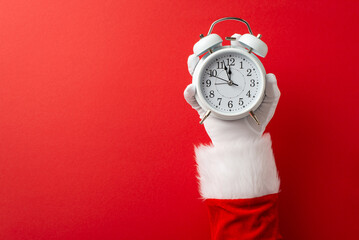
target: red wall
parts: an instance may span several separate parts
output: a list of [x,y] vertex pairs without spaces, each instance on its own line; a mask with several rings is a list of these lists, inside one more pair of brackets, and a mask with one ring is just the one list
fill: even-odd
[[[210,239],[206,210],[197,191],[192,145],[210,142],[203,128],[199,125],[197,115],[183,100],[182,91],[191,80],[187,70],[186,61],[200,33],[206,33],[212,21],[225,16],[237,16],[249,21],[255,34],[261,33],[269,48],[269,54],[263,62],[268,72],[276,73],[282,95],[276,115],[267,130],[272,134],[275,155],[282,183],[280,198],[281,231],[286,239],[354,239],[358,222],[358,178],[359,156],[357,135],[359,118],[358,103],[358,4],[355,0],[329,1],[145,1],[44,1],[11,0],[0,1],[0,239],[12,240],[35,239],[172,239]],[[244,24],[229,22],[215,26],[214,32],[224,35],[247,32]]]

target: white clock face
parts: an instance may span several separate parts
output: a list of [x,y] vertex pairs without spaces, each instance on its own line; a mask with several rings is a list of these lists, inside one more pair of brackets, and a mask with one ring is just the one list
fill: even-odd
[[202,67],[201,75],[199,77],[200,82],[199,87],[200,92],[203,98],[209,106],[217,112],[227,115],[239,115],[249,111],[255,106],[257,106],[263,95],[264,83],[263,73],[262,69],[247,56],[239,52],[241,51],[224,51],[212,53],[216,56],[210,57]]

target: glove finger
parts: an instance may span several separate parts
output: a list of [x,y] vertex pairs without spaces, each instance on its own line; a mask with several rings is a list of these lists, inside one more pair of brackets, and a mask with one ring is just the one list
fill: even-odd
[[276,78],[274,74],[267,74],[266,77],[266,85],[265,96],[262,103],[261,104],[255,112],[254,112],[261,124],[262,125],[256,126],[255,125],[254,121],[249,121],[250,125],[255,129],[260,132],[264,132],[265,128],[272,118],[275,112],[280,96],[280,92],[278,87],[277,84]]
[[274,74],[267,74],[266,77],[266,89],[265,93],[266,97],[271,98],[276,98],[278,102],[280,96],[280,92],[278,87],[276,78]]
[[238,40],[241,35],[236,33],[237,34],[232,34],[234,35],[230,36],[236,38],[236,40],[231,41],[231,46],[237,47],[241,47],[244,48],[239,42]]
[[197,55],[193,54],[189,56],[188,59],[187,63],[188,65],[188,70],[191,75],[193,75],[195,68],[199,61],[199,57]]
[[192,106],[193,109],[197,110],[197,112],[201,115],[203,111],[199,104],[198,103],[195,97],[195,86],[193,84],[189,84],[186,88],[184,92],[184,97],[188,104]]

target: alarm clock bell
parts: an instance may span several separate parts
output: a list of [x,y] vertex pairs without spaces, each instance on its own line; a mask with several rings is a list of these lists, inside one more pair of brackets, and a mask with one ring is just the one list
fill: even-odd
[[198,56],[202,55],[203,54],[208,51],[211,52],[211,49],[222,45],[221,43],[223,42],[222,38],[219,35],[215,34],[210,34],[204,37],[203,36],[201,33],[200,37],[201,39],[194,45],[193,50],[194,54]]
[[[259,56],[264,58],[268,52],[268,48],[266,44],[260,39],[262,35],[260,33],[256,38],[254,35],[250,34],[243,34],[238,40],[238,42],[243,46],[248,49],[249,54],[250,53],[252,52]],[[194,45],[193,50],[194,54],[198,56],[202,55],[206,52],[212,53],[212,49],[218,47],[222,46],[222,42],[223,42],[222,38],[216,34],[210,34],[204,37],[201,33],[200,37],[201,39]],[[229,40],[236,41],[236,39],[230,37],[226,37],[226,40]]]

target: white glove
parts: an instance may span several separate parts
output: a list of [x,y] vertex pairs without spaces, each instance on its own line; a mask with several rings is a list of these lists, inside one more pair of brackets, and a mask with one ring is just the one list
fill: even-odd
[[[267,125],[272,118],[276,109],[280,96],[280,92],[278,88],[276,78],[274,74],[266,74],[266,83],[265,96],[262,103],[254,112],[260,122],[259,126],[250,116],[237,120],[233,120],[229,121],[223,120],[210,116],[204,121],[204,126],[214,145],[226,144],[243,138],[246,139],[255,139],[261,137]],[[195,98],[195,87],[193,84],[189,84],[184,92],[184,97],[189,104],[196,110],[201,117],[205,113],[198,103]],[[192,75],[199,60],[198,56],[192,55],[188,57],[188,69],[191,75]],[[237,41],[231,41],[231,45],[240,46]],[[235,34],[232,36],[238,38],[240,34]]]

